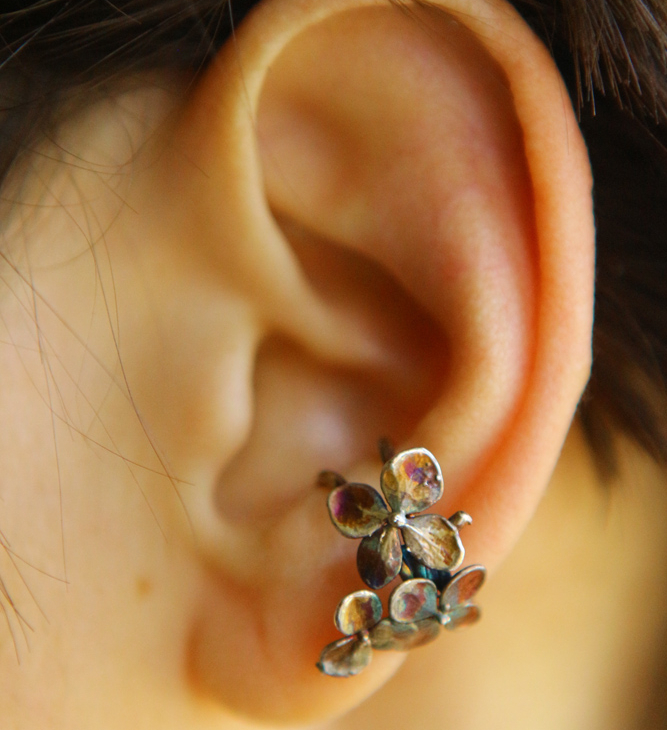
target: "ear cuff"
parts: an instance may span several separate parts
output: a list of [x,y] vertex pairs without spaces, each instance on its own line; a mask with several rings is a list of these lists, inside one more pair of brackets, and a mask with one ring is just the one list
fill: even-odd
[[[379,443],[384,464],[381,474],[381,487],[384,498],[369,485],[348,482],[336,472],[324,471],[318,476],[318,484],[329,489],[328,508],[333,525],[346,537],[361,539],[357,554],[357,565],[360,577],[371,590],[355,591],[341,600],[334,615],[334,624],[346,636],[324,647],[317,666],[325,675],[347,677],[360,673],[370,662],[373,650],[405,651],[433,641],[444,627],[448,631],[479,620],[480,612],[472,600],[485,579],[486,568],[476,565],[454,572],[462,564],[465,552],[458,531],[473,521],[468,514],[460,510],[448,519],[435,514],[419,514],[440,500],[443,490],[442,472],[436,458],[423,447],[394,454],[388,442],[384,440]],[[389,617],[383,618],[382,602],[375,592],[398,577],[404,581],[393,590],[389,600]]]

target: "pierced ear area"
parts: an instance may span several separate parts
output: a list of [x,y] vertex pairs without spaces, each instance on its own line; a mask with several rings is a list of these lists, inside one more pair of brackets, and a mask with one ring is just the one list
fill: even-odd
[[496,565],[520,535],[547,484],[587,378],[590,361],[594,240],[588,159],[564,87],[550,57],[515,11],[503,3],[446,1],[432,6],[339,0],[310,3],[273,0],[250,15],[195,89],[175,137],[183,150],[178,185],[187,186],[200,256],[246,301],[258,325],[248,380],[253,384],[247,419],[228,444],[215,480],[213,509],[208,494],[187,501],[211,577],[192,643],[191,674],[195,687],[241,713],[266,720],[291,722],[330,717],[354,706],[380,685],[402,661],[400,654],[377,653],[365,674],[342,681],[319,675],[314,667],[322,647],[337,637],[331,618],[339,599],[362,586],[355,569],[356,542],[342,539],[328,521],[325,493],[313,486],[318,470],[334,469],[350,479],[378,484],[380,462],[375,452],[378,436],[389,436],[402,446],[425,446],[439,458],[446,488],[440,512],[466,510],[476,521],[465,535],[470,561]]

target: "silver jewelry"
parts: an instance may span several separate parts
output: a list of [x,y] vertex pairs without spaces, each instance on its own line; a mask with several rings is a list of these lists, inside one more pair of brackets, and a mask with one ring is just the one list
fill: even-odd
[[389,601],[389,617],[383,618],[381,600],[373,591],[361,590],[350,594],[341,601],[335,612],[334,623],[345,637],[326,646],[317,665],[320,671],[331,676],[348,677],[359,673],[370,663],[373,649],[404,651],[434,641],[443,627],[450,630],[478,621],[481,611],[471,600],[483,583],[486,571],[482,566],[471,566],[453,573],[462,564],[465,552],[458,531],[473,521],[468,514],[460,510],[448,519],[436,514],[419,514],[439,500],[443,491],[442,473],[436,458],[425,448],[410,449],[394,455],[386,440],[381,440],[380,450],[385,461],[380,478],[383,497],[367,484],[349,483],[339,474],[329,471],[319,473],[318,484],[330,489],[328,508],[333,525],[346,537],[361,539],[357,554],[357,565],[361,579],[373,590],[378,590],[399,576],[404,581],[394,589]]

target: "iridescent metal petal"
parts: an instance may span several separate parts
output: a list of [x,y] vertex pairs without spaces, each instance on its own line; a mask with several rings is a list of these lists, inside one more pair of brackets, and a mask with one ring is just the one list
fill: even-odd
[[455,574],[440,596],[439,604],[441,612],[445,612],[455,607],[467,603],[477,592],[485,580],[486,574],[485,567],[478,565],[469,566]]
[[481,613],[479,608],[473,604],[469,604],[456,607],[442,616],[441,622],[444,627],[449,630],[454,630],[460,627],[472,624],[479,620]]
[[345,537],[358,538],[369,536],[384,523],[388,515],[388,511],[379,493],[369,485],[352,483],[341,486],[333,490],[328,497],[328,506],[331,519],[335,526]]
[[342,634],[350,635],[355,634],[363,630],[368,629],[378,623],[382,616],[382,605],[378,596],[370,591],[361,590],[348,595],[342,599],[336,610],[334,620],[336,626]]
[[351,636],[328,644],[321,653],[319,662],[317,664],[318,669],[325,674],[336,677],[349,677],[357,674],[367,667],[372,657],[372,650],[369,640],[364,641],[355,636]]
[[357,565],[360,576],[367,585],[376,590],[388,584],[398,575],[402,562],[402,557],[399,531],[390,525],[378,530],[361,541],[357,555]]
[[459,566],[463,560],[465,552],[457,530],[444,517],[429,514],[407,519],[405,526],[401,528],[404,540],[409,551],[420,561],[430,568],[437,570],[453,570]]
[[443,488],[443,482],[440,467],[434,456],[427,449],[420,448],[401,452],[384,465],[381,476],[381,482],[382,490],[392,510],[396,512],[411,513],[423,511],[435,503],[442,496]]
[[423,620],[437,615],[438,609],[438,592],[434,583],[429,580],[417,578],[405,582],[396,587],[389,600],[389,612],[392,620],[402,623],[410,623]]
[[438,637],[441,627],[437,618],[430,618],[416,623],[395,623],[388,619],[384,619],[369,631],[371,643],[374,649],[381,650],[406,651],[429,643]]

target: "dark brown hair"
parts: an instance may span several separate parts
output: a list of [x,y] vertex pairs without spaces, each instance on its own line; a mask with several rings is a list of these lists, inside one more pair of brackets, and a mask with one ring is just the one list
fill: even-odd
[[597,234],[595,322],[593,336],[594,363],[591,379],[578,411],[602,473],[614,473],[616,466],[614,436],[622,431],[661,464],[667,463],[667,279],[667,80],[667,3],[654,0],[519,0],[514,3],[552,51],[580,117],[580,125],[588,147],[594,176],[594,199]]
[[[514,0],[514,5],[551,50],[562,73],[578,112],[594,170],[597,232],[597,269],[593,372],[579,414],[601,469],[609,474],[615,470],[614,435],[623,431],[662,464],[667,462],[667,246],[663,240],[667,226],[667,138],[663,124],[667,121],[667,3],[659,0]],[[37,139],[50,135],[68,102],[105,91],[116,79],[147,71],[168,68],[194,74],[203,68],[257,0],[117,0],[113,3],[102,0],[38,0],[33,3],[4,1],[0,13],[0,181]]]

